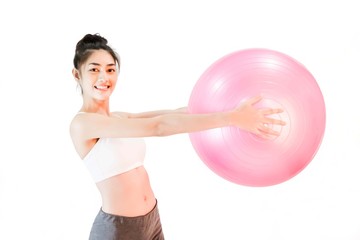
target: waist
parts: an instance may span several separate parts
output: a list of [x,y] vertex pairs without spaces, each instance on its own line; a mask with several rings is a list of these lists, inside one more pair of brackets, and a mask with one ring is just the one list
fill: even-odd
[[145,168],[141,166],[125,173],[114,176],[96,184],[100,192],[102,199],[102,207],[103,211],[111,214],[125,216],[139,216],[148,213],[154,206],[156,204],[156,200],[150,184],[149,178]]
[[130,224],[137,224],[135,223],[141,224],[145,223],[149,221],[152,222],[155,220],[159,219],[159,213],[157,199],[152,209],[148,212],[146,214],[132,217],[117,215],[105,212],[102,208],[100,209],[99,214],[100,215],[104,218],[111,220],[113,222],[120,222],[123,224],[129,223]]

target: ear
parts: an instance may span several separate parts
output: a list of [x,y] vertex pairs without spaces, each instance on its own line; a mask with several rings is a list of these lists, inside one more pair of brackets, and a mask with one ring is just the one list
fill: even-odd
[[75,68],[73,68],[72,73],[76,81],[79,81],[80,79],[80,72]]

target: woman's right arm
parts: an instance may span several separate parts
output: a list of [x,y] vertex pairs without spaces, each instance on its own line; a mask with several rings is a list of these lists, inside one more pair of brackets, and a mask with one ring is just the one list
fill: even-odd
[[249,100],[237,108],[231,111],[202,114],[183,114],[179,113],[169,114],[163,114],[155,117],[139,118],[124,118],[113,116],[109,116],[93,113],[88,113],[78,114],[73,120],[71,124],[70,131],[83,139],[90,139],[108,137],[138,137],[165,136],[183,133],[187,133],[200,131],[227,126],[235,126],[258,135],[277,135],[278,133],[267,127],[266,124],[276,124],[285,125],[283,121],[266,117],[269,115],[281,112],[281,109],[256,109],[253,105],[262,99],[258,97]]
[[181,107],[183,108],[173,109],[159,110],[146,112],[134,113],[115,112],[114,114],[119,116],[123,116],[129,118],[146,118],[155,117],[160,115],[169,114],[175,114],[173,113],[180,114],[188,114],[187,107]]

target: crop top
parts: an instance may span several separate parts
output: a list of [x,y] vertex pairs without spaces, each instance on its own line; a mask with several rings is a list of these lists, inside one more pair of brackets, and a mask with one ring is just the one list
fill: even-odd
[[93,147],[90,151],[83,159],[84,163],[88,169],[92,177],[96,183],[111,177],[131,170],[135,168],[143,165],[145,154],[146,148],[145,141],[141,138],[100,138]]

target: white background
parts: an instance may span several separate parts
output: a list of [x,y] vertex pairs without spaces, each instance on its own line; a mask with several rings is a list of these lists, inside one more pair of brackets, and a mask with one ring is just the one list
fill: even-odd
[[165,237],[172,240],[182,239],[311,240],[360,240],[360,113],[359,102],[360,10],[355,0],[327,1],[306,0],[300,1],[228,1],[159,1],[56,1],[5,1],[0,8],[0,68],[1,139],[0,150],[0,239],[76,240],[87,239],[92,222],[100,206],[100,197],[87,171],[73,148],[68,131],[69,122],[81,105],[81,97],[71,74],[72,60],[76,42],[87,33],[101,33],[122,57],[121,75],[112,99],[111,110],[140,111],[186,106],[193,86],[203,71],[213,62],[224,55],[236,50],[255,47],[269,48],[288,54],[304,64],[317,80],[324,96],[327,110],[327,126],[322,144],[315,158],[299,175],[279,185],[263,188],[252,188],[231,183],[219,177],[208,169],[197,156],[186,134],[163,138],[149,138],[146,164],[159,204]]

